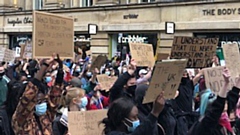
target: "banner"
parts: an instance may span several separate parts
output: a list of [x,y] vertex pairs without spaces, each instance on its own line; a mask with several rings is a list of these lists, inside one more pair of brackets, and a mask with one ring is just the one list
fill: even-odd
[[239,49],[237,44],[228,44],[223,46],[223,51],[225,59],[226,66],[229,70],[231,75],[231,77],[239,77],[240,73],[240,58]]
[[156,63],[152,78],[150,84],[145,96],[144,99],[143,103],[149,103],[155,101],[156,97],[160,94],[161,91],[164,91],[164,98],[166,99],[170,99],[174,98],[175,95],[180,83],[181,79],[183,75],[183,72],[186,66],[187,62],[187,60],[186,59],[183,59],[179,60],[166,60],[163,62]]
[[73,111],[68,112],[68,125],[69,133],[71,133],[71,135],[102,135],[103,127],[103,125],[100,125],[99,127],[99,122],[103,120],[106,116],[107,118],[107,110],[95,110],[93,111]]
[[74,35],[74,23],[73,19],[68,17],[56,15],[57,14],[44,13],[46,12],[33,11],[33,57],[36,58],[49,58],[53,53],[57,53],[62,57],[60,58],[65,58],[74,59],[74,41],[73,43]]
[[134,58],[135,62],[136,60],[137,66],[146,67],[153,67],[155,63],[154,52],[153,53],[153,48],[151,44],[135,43],[129,43],[131,55],[133,60]]
[[185,37],[174,37],[171,53],[171,58],[174,59],[188,59],[187,68],[198,68],[211,67],[212,65],[212,59],[214,54],[216,54],[216,48],[218,44],[219,40],[218,38],[205,38]]

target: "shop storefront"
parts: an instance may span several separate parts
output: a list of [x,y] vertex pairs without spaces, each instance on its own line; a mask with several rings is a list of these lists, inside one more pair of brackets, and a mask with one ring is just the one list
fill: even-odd
[[112,37],[111,48],[112,56],[117,55],[115,54],[121,55],[122,53],[122,58],[124,59],[126,58],[126,54],[130,54],[129,42],[130,43],[141,43],[152,44],[154,52],[155,52],[157,44],[157,33],[143,33],[139,32],[138,34],[136,33],[120,33],[112,34],[111,37]]

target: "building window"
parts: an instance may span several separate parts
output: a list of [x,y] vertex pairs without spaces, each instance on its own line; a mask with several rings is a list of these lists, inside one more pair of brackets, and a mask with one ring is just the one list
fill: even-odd
[[110,55],[114,56],[116,54],[122,54],[122,59],[126,59],[126,54],[130,54],[129,42],[130,43],[141,43],[152,44],[153,46],[154,54],[156,49],[157,43],[157,33],[143,33],[139,34],[131,33],[120,33],[118,34],[113,34],[112,37],[112,47],[111,45],[112,51],[111,49],[112,54]]
[[33,10],[39,10],[43,8],[43,0],[33,0]]
[[20,47],[22,44],[26,44],[27,41],[31,41],[32,40],[32,36],[30,35],[10,35],[9,38],[10,36],[9,41],[10,39],[9,44],[9,49],[10,49],[14,50],[16,47]]
[[138,0],[138,3],[151,3],[157,1],[155,0]]
[[81,0],[82,2],[82,7],[88,7],[92,6],[92,0]]

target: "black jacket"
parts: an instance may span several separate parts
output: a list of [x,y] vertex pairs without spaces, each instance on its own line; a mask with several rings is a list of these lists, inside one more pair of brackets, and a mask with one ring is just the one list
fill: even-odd
[[118,131],[112,131],[107,134],[108,135],[154,135],[154,130],[152,129],[156,126],[157,122],[157,118],[154,115],[150,114],[149,114],[147,118],[148,119],[146,119],[143,121],[141,123],[135,130],[133,133],[126,133]]
[[229,112],[234,109],[236,105],[238,100],[238,96],[240,89],[233,87],[233,88],[228,94],[227,98],[222,98],[218,96],[216,100],[214,101],[210,107],[211,108],[207,108],[205,115],[202,119],[196,122],[190,130],[188,134],[189,135],[222,135],[222,126],[219,125],[219,119],[224,109],[226,99],[230,99],[232,100],[228,100],[228,112]]
[[127,72],[123,74],[119,77],[110,90],[110,102],[112,102],[119,98],[124,97],[132,98],[133,100],[133,97],[128,93],[124,91],[124,85],[126,85],[128,81],[131,77],[131,75]]

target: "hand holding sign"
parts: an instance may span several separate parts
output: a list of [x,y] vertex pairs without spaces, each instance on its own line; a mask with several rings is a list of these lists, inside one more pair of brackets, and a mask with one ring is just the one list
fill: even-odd
[[223,70],[223,76],[226,83],[229,83],[230,75],[230,74],[229,70],[225,67]]
[[160,94],[156,99],[154,103],[154,105],[151,113],[156,117],[160,116],[159,115],[162,111],[164,107],[165,103],[164,95],[162,91]]

